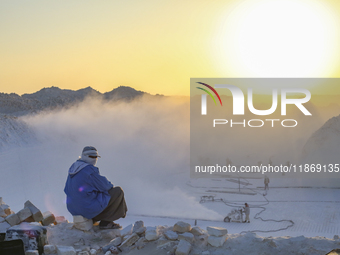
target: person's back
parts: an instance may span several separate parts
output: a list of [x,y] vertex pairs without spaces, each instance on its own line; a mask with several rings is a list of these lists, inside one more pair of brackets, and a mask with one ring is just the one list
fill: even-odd
[[66,182],[64,191],[67,196],[66,205],[67,203],[67,208],[72,215],[81,215],[86,218],[91,219],[97,215],[108,205],[110,198],[108,191],[113,187],[112,183],[108,181],[105,177],[99,175],[99,171],[98,168],[81,160],[77,160],[70,168],[68,177]]
[[99,156],[97,150],[92,146],[86,146],[82,152],[81,158],[74,162],[70,168],[64,190],[67,196],[66,200],[67,208],[72,215],[80,215],[86,218],[91,219],[95,222],[100,220],[99,227],[102,228],[117,228],[121,226],[113,222],[118,219],[126,216],[127,208],[124,197],[124,191],[119,187],[114,187],[112,183],[105,177],[100,175],[99,170],[95,165]]

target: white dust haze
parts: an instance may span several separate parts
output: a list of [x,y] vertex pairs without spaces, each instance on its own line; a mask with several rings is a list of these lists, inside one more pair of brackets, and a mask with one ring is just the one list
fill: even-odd
[[110,103],[94,100],[88,100],[71,108],[40,113],[23,119],[34,131],[39,142],[25,147],[19,147],[3,152],[0,157],[3,162],[0,180],[0,193],[4,200],[15,211],[20,210],[26,200],[30,200],[42,210],[50,210],[56,215],[63,215],[71,219],[65,204],[65,195],[63,191],[68,169],[73,162],[78,159],[84,146],[91,145],[97,148],[101,156],[97,164],[102,175],[106,176],[114,185],[122,187],[125,193],[129,214],[137,215],[166,216],[185,218],[212,219],[221,219],[222,216],[198,203],[197,199],[187,194],[182,188],[189,177],[189,99],[153,98],[147,97],[130,102]]

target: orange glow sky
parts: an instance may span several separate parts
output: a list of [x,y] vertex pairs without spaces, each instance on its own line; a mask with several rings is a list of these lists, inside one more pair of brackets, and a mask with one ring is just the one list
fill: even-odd
[[[177,95],[189,95],[190,77],[340,77],[340,0],[252,0],[236,1],[176,0],[168,1],[150,0],[104,1],[82,0],[63,1],[30,0],[5,0],[0,2],[0,92],[21,94],[34,92],[44,87],[56,86],[65,89],[79,89],[89,86],[101,92],[107,92],[121,85],[128,86],[154,94]],[[331,88],[319,88],[314,91],[324,94],[340,94],[340,86]]]

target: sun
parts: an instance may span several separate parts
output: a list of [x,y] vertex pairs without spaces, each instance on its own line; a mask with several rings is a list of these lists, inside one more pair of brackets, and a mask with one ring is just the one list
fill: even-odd
[[332,73],[339,54],[339,36],[337,32],[338,19],[328,7],[317,1],[291,0],[261,0],[259,1],[245,1],[238,5],[221,20],[214,43],[214,53],[217,59],[217,66],[222,76],[245,77],[327,77]]

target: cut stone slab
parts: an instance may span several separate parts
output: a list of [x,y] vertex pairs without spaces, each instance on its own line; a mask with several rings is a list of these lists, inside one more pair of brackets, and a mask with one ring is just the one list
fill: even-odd
[[150,228],[146,230],[145,235],[145,239],[148,241],[153,241],[158,239],[159,238],[159,234],[156,228]]
[[7,222],[6,221],[1,223],[0,224],[0,233],[6,233],[6,230],[12,226]]
[[24,203],[24,207],[25,207],[29,208],[32,213],[32,216],[35,222],[39,222],[43,220],[43,215],[39,209],[32,203],[28,200]]
[[140,237],[135,233],[133,234],[126,239],[119,247],[120,248],[124,248],[132,246],[133,244],[137,242]]
[[204,246],[207,245],[208,234],[202,234],[204,235],[196,236],[195,237],[196,242],[197,242]]
[[188,223],[181,221],[180,221],[176,223],[173,228],[173,231],[180,232],[178,233],[190,232],[191,230],[191,225]]
[[89,255],[91,254],[87,251],[82,251],[77,254],[79,255]]
[[39,252],[36,250],[27,250],[26,252],[25,250],[25,255],[39,255]]
[[199,236],[205,234],[204,230],[197,226],[196,226],[191,229],[191,233],[196,236]]
[[157,249],[159,249],[170,250],[176,246],[178,242],[169,240],[167,240],[167,241],[163,243],[163,242],[159,244],[157,242]]
[[121,231],[121,236],[123,237],[127,235],[131,235],[132,233],[133,228],[133,224],[131,224],[129,225],[122,230]]
[[4,210],[4,208],[3,210],[0,206],[0,217],[6,217],[7,215]]
[[44,248],[44,254],[48,255],[51,254],[55,254],[56,252],[56,247],[53,245],[45,245]]
[[75,249],[71,246],[56,246],[57,252],[58,255],[76,255],[76,253]]
[[16,225],[20,223],[20,219],[19,218],[16,214],[11,214],[9,215],[4,219],[12,226]]
[[144,222],[142,221],[136,221],[133,227],[133,229],[132,233],[134,233],[140,228],[144,227]]
[[110,243],[102,248],[102,251],[105,253],[113,246],[117,247],[118,246],[122,243],[122,238],[120,237],[118,237],[110,241]]
[[207,227],[208,234],[211,236],[215,236],[218,237],[226,235],[228,233],[227,229],[219,227]]
[[97,254],[97,250],[95,249],[91,249],[90,252],[91,255],[96,255]]
[[19,216],[20,222],[21,222],[25,220],[31,216],[32,216],[32,213],[29,208],[25,207],[27,208],[24,208],[18,212],[17,213],[18,218]]
[[145,247],[147,240],[146,241],[145,237],[141,237],[135,244],[138,250],[139,250]]
[[80,215],[75,215],[77,216],[73,216],[74,228],[84,231],[88,231],[93,228],[93,223],[92,219],[88,219]]
[[180,234],[178,235],[178,239],[181,240],[185,240],[190,243],[193,243],[194,241],[194,235],[192,233],[186,232],[187,233]]
[[[111,240],[121,235],[120,233],[120,229],[102,229],[97,233],[104,239],[106,239]],[[94,226],[93,228],[95,228]]]
[[0,208],[4,211],[7,216],[11,214],[14,214],[10,208],[7,204],[2,204],[1,206],[0,204]]
[[56,216],[55,218],[55,222],[58,224],[64,223],[68,223],[68,220],[63,216]]
[[142,227],[138,229],[135,231],[136,234],[141,235],[145,233],[146,229],[146,227]]
[[43,213],[43,217],[42,224],[43,226],[47,226],[54,223],[55,221],[55,216],[49,211],[47,211]]
[[224,243],[227,239],[227,233],[226,235],[218,237],[216,236],[209,236],[208,238],[208,242],[211,246],[215,247],[219,247],[223,246]]
[[188,242],[184,240],[180,240],[176,250],[175,255],[188,255],[190,252],[191,248],[191,244]]
[[169,230],[165,232],[164,235],[167,239],[172,240],[174,241],[178,239],[178,234],[176,232]]
[[0,217],[0,223],[5,222],[5,218],[4,217]]

